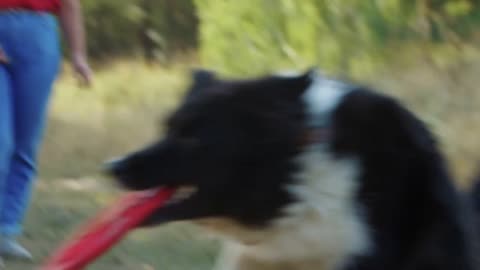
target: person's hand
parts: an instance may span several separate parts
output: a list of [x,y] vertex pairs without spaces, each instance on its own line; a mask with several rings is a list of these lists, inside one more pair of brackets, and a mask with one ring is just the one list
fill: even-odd
[[86,56],[82,54],[73,54],[72,57],[72,65],[75,72],[79,79],[80,84],[86,86],[90,86],[92,82],[93,78],[93,74],[91,69],[88,63]]
[[9,60],[6,54],[0,46],[0,64],[5,64],[9,63]]

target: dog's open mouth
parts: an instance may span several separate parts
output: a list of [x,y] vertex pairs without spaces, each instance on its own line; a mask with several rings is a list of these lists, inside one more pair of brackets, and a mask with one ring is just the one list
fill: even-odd
[[116,180],[123,187],[128,190],[135,191],[145,191],[150,190],[155,193],[159,188],[168,189],[172,194],[168,200],[151,215],[143,225],[153,225],[172,221],[183,220],[188,220],[213,214],[212,211],[213,208],[210,202],[211,196],[206,192],[194,185],[179,181],[157,181],[151,180],[158,177],[163,178],[158,176],[146,176],[143,174],[146,170],[144,164],[149,164],[135,155],[128,157],[110,161],[105,164],[105,172]]
[[177,187],[173,187],[169,186],[164,188],[172,191],[172,194],[164,204],[153,212],[140,226],[149,226],[158,225],[169,222],[191,220],[211,216],[216,214],[215,209],[210,202],[209,197],[197,187],[188,185],[184,185]]

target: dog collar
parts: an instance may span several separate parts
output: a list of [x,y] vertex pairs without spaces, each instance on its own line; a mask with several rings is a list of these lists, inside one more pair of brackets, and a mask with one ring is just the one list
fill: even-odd
[[327,142],[331,137],[331,128],[329,127],[311,127],[306,130],[306,131],[302,136],[300,144],[301,147],[309,146],[310,145],[321,144]]

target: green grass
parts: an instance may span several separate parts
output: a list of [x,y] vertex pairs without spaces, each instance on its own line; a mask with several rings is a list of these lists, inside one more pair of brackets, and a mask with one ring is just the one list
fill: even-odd
[[[67,70],[57,83],[45,139],[40,158],[40,175],[31,209],[27,217],[25,237],[21,239],[32,251],[37,258],[34,264],[7,261],[7,269],[16,270],[32,269],[40,262],[77,226],[111,201],[120,191],[98,173],[101,162],[113,156],[119,155],[151,141],[161,130],[161,119],[174,108],[188,82],[188,65],[175,65],[168,68],[148,67],[134,61],[119,61],[104,67],[96,73],[95,83],[93,89],[79,89]],[[436,69],[418,60],[414,66],[386,69],[379,77],[363,79],[398,97],[416,112],[432,127],[448,157],[459,184],[467,184],[475,166],[480,159],[480,96],[479,61],[467,62],[453,69]],[[209,269],[216,255],[217,244],[211,240],[202,238],[197,229],[185,224],[173,224],[160,228],[135,232],[89,269],[100,270],[151,270],[155,269],[170,270],[196,270]]]

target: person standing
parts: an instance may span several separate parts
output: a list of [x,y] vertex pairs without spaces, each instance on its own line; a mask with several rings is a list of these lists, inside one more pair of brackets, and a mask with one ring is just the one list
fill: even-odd
[[70,50],[72,66],[83,83],[89,84],[93,76],[87,61],[81,4],[79,0],[0,0],[0,257],[9,256],[24,259],[32,259],[32,254],[17,242],[17,238],[22,232],[22,223],[29,204],[33,182],[35,178],[37,164],[36,160],[37,152],[41,143],[46,120],[51,89],[58,72],[61,59],[61,50],[57,31],[59,22]]

